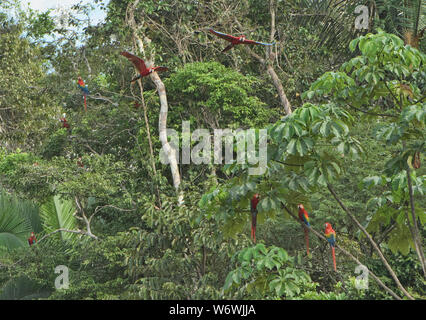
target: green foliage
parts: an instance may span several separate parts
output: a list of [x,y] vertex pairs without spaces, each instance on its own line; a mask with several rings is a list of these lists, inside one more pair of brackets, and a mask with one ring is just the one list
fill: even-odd
[[20,200],[17,198],[8,196],[3,190],[0,196],[0,248],[10,250],[28,246],[27,239],[31,232],[40,232],[41,230],[40,221],[37,208],[29,202]]
[[[61,200],[59,196],[54,196],[47,202],[41,206],[40,211],[40,216],[42,220],[43,228],[45,232],[49,233],[59,229],[76,230],[77,221],[74,215],[76,210],[74,205],[72,201],[68,200]],[[61,239],[63,240],[76,239],[76,234],[65,232],[60,232],[59,234]]]
[[[1,195],[0,224],[0,296],[5,299],[315,299],[388,299],[392,298],[370,278],[369,290],[355,289],[354,262],[336,249],[338,273],[332,272],[329,244],[310,233],[310,253],[307,257],[302,228],[283,207],[297,214],[297,205],[302,202],[309,213],[312,229],[322,231],[325,220],[334,226],[339,244],[359,259],[396,293],[399,289],[366,238],[341,209],[328,190],[329,184],[378,244],[404,286],[414,297],[424,299],[422,270],[414,251],[409,225],[412,221],[406,172],[410,168],[416,219],[424,239],[424,168],[425,80],[425,58],[422,42],[417,50],[394,35],[377,30],[353,40],[354,7],[361,1],[275,1],[275,46],[239,46],[222,54],[224,41],[204,31],[211,27],[234,35],[244,31],[248,38],[269,42],[271,22],[270,2],[244,1],[139,1],[134,14],[144,46],[143,54],[134,48],[134,34],[127,24],[130,1],[111,0],[106,4],[95,1],[106,9],[107,19],[95,26],[88,18],[92,5],[77,4],[58,21],[49,11],[41,13],[19,8],[19,2],[0,2],[0,138],[0,187],[21,198]],[[152,63],[169,67],[169,72],[159,74],[165,85],[169,109],[166,126],[180,132],[182,121],[189,120],[193,128],[256,128],[257,143],[260,128],[266,127],[268,136],[266,172],[258,176],[247,173],[252,164],[202,165],[179,165],[184,205],[178,206],[169,166],[161,164],[157,153],[161,148],[158,129],[159,95],[149,76],[142,79],[143,89],[128,83],[134,75],[134,66],[117,53],[123,50],[134,52]],[[401,35],[404,26],[420,30],[422,22],[405,24],[419,9],[410,1],[402,3],[376,1],[378,16],[372,20],[388,32],[393,28]],[[250,200],[254,192],[262,195],[258,206],[257,245],[253,246],[249,238]],[[90,230],[98,240],[81,234],[60,232],[28,248],[26,239],[33,230],[39,238],[60,228],[84,231],[90,219]],[[284,112],[268,68],[274,68],[294,112],[278,121]],[[55,266],[64,265],[70,269],[70,288],[55,291]],[[84,112],[82,96],[75,81],[81,75],[92,92],[87,98],[88,112]],[[58,119],[64,111],[71,129],[63,129]],[[1,13],[12,9],[14,18]],[[152,139],[153,161],[148,136]],[[268,60],[261,64],[256,56]]]
[[244,249],[236,253],[233,258],[236,268],[228,274],[223,288],[226,292],[231,291],[238,298],[242,297],[252,299],[277,299],[281,298],[290,299],[301,294],[303,290],[310,287],[311,278],[305,272],[294,267],[294,258],[290,257],[284,249],[273,246],[268,248],[261,244],[257,244],[256,246]]
[[41,153],[44,159],[50,159],[55,156],[59,156],[62,155],[66,146],[68,133],[66,128],[62,128],[57,131],[50,136],[48,142],[43,145],[43,149]]
[[189,63],[171,75],[165,83],[168,89],[168,99],[173,106],[174,114],[178,114],[182,117],[193,119],[198,128],[204,126],[211,128],[222,128],[228,126],[232,128],[247,127],[256,127],[264,124],[276,115],[273,110],[269,110],[255,94],[260,90],[258,80],[251,76],[245,76],[240,73],[217,62],[200,62],[196,63]]
[[11,279],[1,288],[0,295],[0,300],[31,300],[43,298],[47,298],[51,293],[47,290],[43,289],[38,283],[26,277],[22,276],[22,277]]

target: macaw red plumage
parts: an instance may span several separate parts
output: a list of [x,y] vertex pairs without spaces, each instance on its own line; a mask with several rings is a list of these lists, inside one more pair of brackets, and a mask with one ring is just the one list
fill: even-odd
[[28,237],[28,242],[30,246],[37,242],[37,240],[35,236],[34,232],[31,232],[31,235],[29,239]]
[[303,226],[304,230],[305,240],[307,249],[307,253],[309,256],[309,229],[310,225],[309,221],[309,217],[308,213],[304,208],[303,204],[299,204],[298,206],[299,212],[299,218],[305,225]]
[[254,194],[251,200],[251,216],[252,220],[251,229],[251,237],[254,242],[255,244],[256,242],[256,234],[255,236],[256,231],[257,213],[258,213],[257,208],[260,196],[257,192],[256,194]]
[[147,68],[144,61],[140,58],[128,52],[123,51],[123,52],[119,53],[124,56],[130,61],[132,62],[138,71],[139,71],[140,75],[130,81],[132,83],[139,79],[148,75],[153,72],[161,72],[169,70],[167,69],[169,68],[160,66]]
[[332,250],[332,254],[334,270],[337,271],[336,264],[335,254],[335,250],[336,234],[332,227],[330,223],[326,222],[325,225],[325,235],[330,245]]
[[255,45],[265,45],[269,46],[275,44],[273,43],[266,43],[249,40],[243,35],[238,37],[234,36],[233,36],[219,32],[209,28],[209,32],[231,43],[224,49],[221,51],[223,52],[227,51],[231,49],[236,45],[242,44]]
[[65,119],[65,114],[63,114],[63,116],[58,120],[61,122],[62,122],[63,127],[69,129],[70,129],[70,126],[67,122],[66,117]]
[[86,96],[90,93],[87,87],[81,77],[78,77],[78,86],[82,92],[83,94],[84,100],[84,104],[85,110],[87,113],[87,107]]

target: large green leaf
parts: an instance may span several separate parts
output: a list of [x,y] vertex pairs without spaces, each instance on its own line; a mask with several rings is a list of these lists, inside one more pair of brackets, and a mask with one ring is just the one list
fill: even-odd
[[[43,229],[48,233],[52,232],[61,228],[71,230],[76,230],[76,219],[74,215],[75,209],[73,202],[69,200],[63,200],[57,195],[50,198],[49,201],[42,205],[40,209],[40,214],[42,221]],[[60,236],[62,240],[75,238],[75,234],[67,232],[60,232]]]
[[20,211],[23,207],[19,203],[18,199],[9,197],[5,192],[0,194],[0,247],[4,247],[8,249],[13,249],[25,246],[27,238],[32,230],[30,222]]

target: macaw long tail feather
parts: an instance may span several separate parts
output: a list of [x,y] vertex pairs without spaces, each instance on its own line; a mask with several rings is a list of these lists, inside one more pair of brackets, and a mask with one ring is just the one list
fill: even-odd
[[86,95],[84,95],[84,102],[85,112],[87,112],[87,108]]
[[251,237],[254,243],[256,243],[256,225],[257,215],[255,214],[253,214],[252,217],[251,235]]
[[307,255],[309,255],[309,231],[307,227],[304,227],[305,242],[306,244],[307,251]]
[[331,247],[332,251],[332,255],[333,261],[334,271],[338,272],[337,271],[336,265],[335,252],[335,247],[333,246]]

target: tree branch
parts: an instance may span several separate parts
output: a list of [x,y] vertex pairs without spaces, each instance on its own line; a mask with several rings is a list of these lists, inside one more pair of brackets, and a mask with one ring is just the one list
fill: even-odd
[[[415,212],[414,198],[413,193],[411,177],[410,170],[409,166],[406,170],[407,176],[407,181],[409,193],[410,203],[411,214],[413,222],[413,226],[412,230],[413,238],[415,246],[419,259],[421,263],[424,274],[424,277],[426,277],[426,273],[425,260],[421,241],[417,224],[417,220]],[[407,219],[411,230],[411,225],[407,215]],[[405,148],[405,144],[404,142],[404,146]]]
[[83,235],[88,236],[96,240],[100,239],[99,238],[91,233],[86,232],[79,229],[77,230],[72,230],[61,228],[58,229],[44,236],[34,244],[37,244],[43,240],[59,232],[65,232],[79,234]]
[[[384,284],[373,272],[369,270],[369,275],[371,275],[376,282],[387,292],[396,299],[398,300],[402,300],[399,296]],[[342,251],[342,253],[349,257],[359,265],[363,265],[359,260],[350,253],[336,243],[335,246],[338,249]],[[311,226],[308,230],[315,234],[318,238],[328,243],[328,240],[322,234],[317,231]],[[287,211],[290,216],[291,216],[299,223],[304,227],[305,225],[303,222],[284,205],[283,205],[285,210]]]
[[367,114],[378,116],[389,117],[398,118],[397,116],[393,115],[377,113],[369,112],[355,107],[349,104],[346,104],[350,107],[356,110],[364,113]]
[[367,231],[358,221],[352,214],[345,206],[335,192],[329,183],[327,186],[330,192],[338,203],[345,212],[358,227],[362,231],[373,246],[379,257],[394,280],[398,287],[409,299],[414,300],[414,299],[406,290],[402,285],[399,280],[392,268],[389,264],[378,246]]

